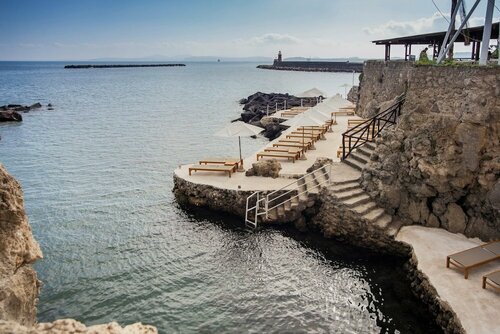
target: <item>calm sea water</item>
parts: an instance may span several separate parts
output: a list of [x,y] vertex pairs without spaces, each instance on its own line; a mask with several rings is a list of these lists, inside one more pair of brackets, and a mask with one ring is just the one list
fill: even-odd
[[[382,332],[429,333],[438,331],[421,304],[411,294],[401,271],[402,263],[396,258],[376,256],[368,252],[314,236],[305,236],[289,230],[265,230],[254,233],[244,229],[240,220],[233,217],[179,207],[172,195],[172,170],[180,164],[194,161],[203,156],[237,152],[237,143],[214,137],[213,133],[240,114],[238,100],[257,91],[292,93],[316,87],[330,94],[345,92],[340,85],[352,82],[352,74],[308,73],[259,70],[251,63],[191,63],[181,68],[144,68],[64,70],[63,63],[0,63],[0,103],[53,103],[55,111],[37,111],[25,114],[22,124],[0,124],[0,160],[23,185],[27,212],[36,238],[42,246],[44,258],[35,265],[43,284],[38,313],[39,321],[51,321],[57,318],[72,317],[89,324],[116,321],[126,324],[138,321],[155,325],[164,333],[227,332],[316,332],[375,333]],[[243,149],[248,154],[264,143],[264,139],[243,139]]]

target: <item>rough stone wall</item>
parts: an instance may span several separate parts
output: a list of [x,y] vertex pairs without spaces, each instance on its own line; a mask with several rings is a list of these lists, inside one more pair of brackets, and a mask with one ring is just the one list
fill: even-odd
[[96,325],[87,327],[83,324],[73,319],[61,319],[50,323],[39,323],[32,327],[27,327],[14,322],[4,321],[0,320],[0,333],[31,334],[51,334],[55,333],[60,334],[71,333],[94,334],[157,334],[158,332],[155,327],[137,323],[123,327],[114,322],[107,324]]
[[381,103],[391,100],[405,92],[407,88],[411,71],[413,67],[411,62],[396,61],[388,62],[375,60],[365,61],[363,72],[360,78],[360,83],[358,91],[358,101],[356,114],[364,118],[368,118],[373,116],[379,112],[384,111]]
[[[174,174],[174,185],[173,192],[178,202],[182,204],[187,204],[207,208],[214,211],[229,213],[244,218],[245,216],[247,198],[255,192],[253,191],[247,191],[223,189],[207,185],[199,184],[190,182]],[[264,223],[285,223],[292,222],[301,217],[301,211],[307,208],[300,205],[294,210],[290,211],[278,221],[267,221]],[[308,207],[314,206],[314,199],[312,195]],[[295,195],[295,193],[291,193],[282,197],[282,199]],[[286,192],[286,191],[276,193],[276,195],[280,195]],[[261,193],[264,197],[268,192],[264,192]]]
[[[430,66],[413,66],[410,72],[406,66],[401,66],[403,74],[409,78],[406,99],[399,124],[386,132],[379,138],[377,147],[363,174],[363,186],[377,202],[389,212],[398,216],[406,223],[445,228],[451,232],[464,234],[470,237],[479,237],[484,240],[500,239],[500,67]],[[365,91],[361,90],[361,99],[366,101]],[[402,90],[396,89],[389,99]],[[373,70],[381,70],[378,63]]]
[[16,321],[24,325],[32,325],[36,319],[36,304],[38,297],[40,285],[36,272],[31,265],[43,256],[38,244],[33,238],[31,229],[24,209],[23,194],[19,183],[7,173],[4,167],[0,163],[0,319]]
[[366,220],[362,216],[346,206],[343,202],[339,200],[333,191],[325,189],[320,192],[318,212],[307,224],[314,229],[318,229],[327,238],[334,238],[348,243],[354,245],[370,249],[376,252],[394,254],[406,256],[410,250],[408,246],[395,240],[394,235],[388,235],[387,230],[379,227]]

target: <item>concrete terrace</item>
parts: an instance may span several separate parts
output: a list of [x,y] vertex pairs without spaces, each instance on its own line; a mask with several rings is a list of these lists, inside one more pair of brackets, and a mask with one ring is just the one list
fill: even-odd
[[464,329],[469,333],[498,333],[500,329],[500,294],[490,289],[482,289],[482,276],[489,273],[500,269],[500,260],[495,261],[471,270],[468,279],[464,279],[463,272],[445,266],[446,256],[461,251],[483,244],[479,239],[470,239],[460,234],[451,233],[443,229],[418,226],[402,227],[395,239],[410,244],[418,261],[418,269],[426,275],[432,285],[437,291],[441,299],[447,302],[459,318]]
[[[247,177],[244,172],[233,173],[231,178],[222,173],[201,171],[195,172],[190,176],[188,171],[189,165],[184,165],[175,170],[175,175],[192,183],[212,186],[224,189],[248,191],[256,190],[277,190],[287,185],[291,182],[290,178],[304,176],[308,168],[312,166],[318,157],[324,157],[332,159],[335,162],[341,162],[337,155],[337,150],[342,143],[342,133],[346,131],[348,126],[348,119],[359,118],[355,116],[336,116],[337,124],[332,126],[333,132],[327,132],[325,135],[326,140],[319,140],[314,144],[315,150],[308,150],[305,155],[308,160],[296,160],[294,163],[285,159],[278,159],[282,167],[279,178],[274,179],[266,177],[256,177],[258,176]],[[335,164],[332,170],[331,177],[336,180],[346,177],[360,176],[358,172],[342,164]],[[295,130],[297,127],[292,127],[283,132],[281,136],[264,147],[262,147],[249,156],[243,159],[245,169],[251,168],[252,164],[256,162],[256,154],[263,151],[267,147],[272,147],[273,143],[285,138],[287,134]],[[200,156],[199,159],[207,158]]]

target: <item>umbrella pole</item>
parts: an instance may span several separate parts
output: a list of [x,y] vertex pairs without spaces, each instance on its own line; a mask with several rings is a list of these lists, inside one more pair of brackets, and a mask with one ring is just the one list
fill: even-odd
[[302,130],[303,134],[302,149],[302,153],[299,159],[302,160],[307,160],[306,156],[305,155],[305,150],[306,152],[305,145],[305,128],[303,125]]
[[243,172],[244,170],[243,166],[243,162],[241,148],[241,136],[238,136],[239,144],[239,153],[240,159],[239,163],[238,172]]

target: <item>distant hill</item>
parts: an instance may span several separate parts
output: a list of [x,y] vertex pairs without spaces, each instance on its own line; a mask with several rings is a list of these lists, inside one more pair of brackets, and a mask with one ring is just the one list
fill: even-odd
[[359,62],[359,63],[363,62],[368,59],[366,59],[357,57],[337,58],[316,58],[296,57],[288,57],[290,58],[285,58],[284,61],[312,61],[333,62],[347,62],[345,61],[354,62]]
[[206,56],[192,56],[188,55],[170,56],[155,55],[151,56],[136,58],[99,58],[91,59],[88,61],[101,62],[170,62],[174,61],[189,62],[216,62],[219,60],[223,62],[272,62],[274,58],[270,57],[261,57],[257,56],[251,57],[228,57]]

